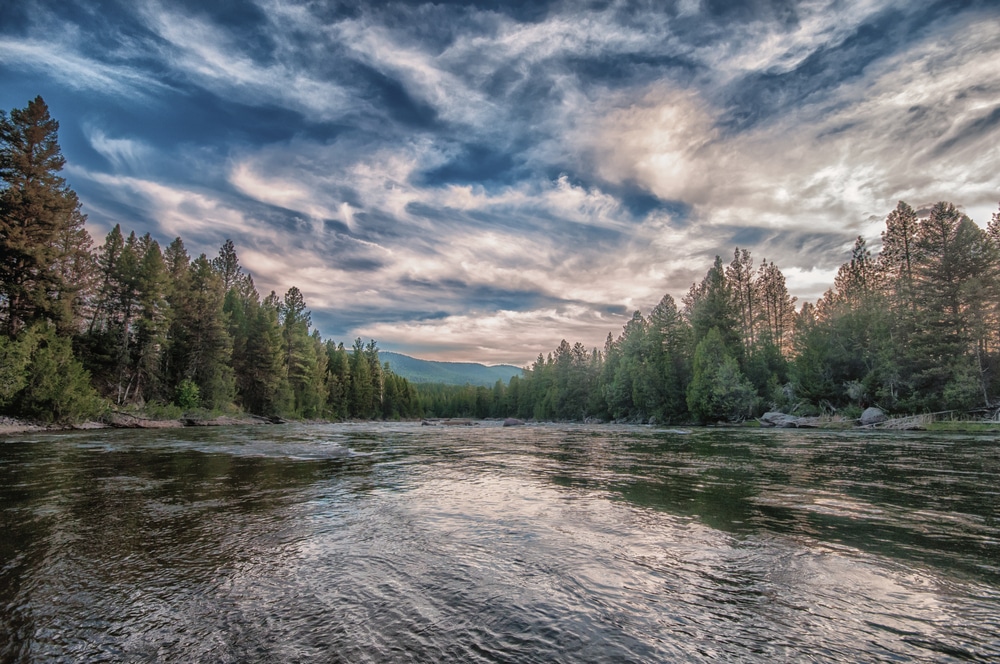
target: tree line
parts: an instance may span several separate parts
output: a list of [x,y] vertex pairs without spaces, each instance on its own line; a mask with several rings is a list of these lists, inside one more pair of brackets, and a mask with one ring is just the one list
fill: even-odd
[[414,387],[380,363],[376,341],[355,340],[352,348],[323,338],[313,327],[303,294],[294,286],[280,298],[274,291],[261,299],[250,274],[241,267],[233,242],[227,239],[214,259],[203,254],[192,259],[179,236],[164,249],[149,235],[126,235],[117,224],[98,248],[93,246],[77,196],[59,174],[65,163],[58,144],[58,125],[39,96],[23,108],[0,115],[0,413],[49,421],[93,417],[109,405],[181,410],[204,409],[219,411],[241,409],[254,414],[306,418],[403,418],[420,416],[419,403]]
[[646,315],[636,310],[617,337],[610,333],[602,349],[564,342],[507,382],[488,387],[413,386],[380,363],[376,342],[356,339],[351,347],[320,338],[299,288],[261,297],[228,239],[215,257],[190,257],[180,237],[163,249],[150,235],[125,234],[118,225],[94,248],[77,196],[59,174],[65,164],[57,140],[58,126],[40,97],[0,117],[0,413],[49,420],[69,420],[92,416],[108,405],[174,409],[241,409],[254,414],[331,419],[472,416],[534,419],[687,422],[739,421],[773,408],[810,415],[825,412],[853,415],[868,405],[908,413],[995,408],[1000,371],[1000,212],[982,230],[952,203],[942,202],[919,213],[902,201],[886,218],[879,252],[873,256],[860,236],[830,289],[817,301],[797,308],[778,266],[737,248],[728,264],[719,257],[679,304],[668,294]]
[[564,341],[551,354],[541,355],[519,376],[490,388],[435,388],[425,396],[424,408],[453,415],[506,416],[544,420],[604,420],[676,422],[742,421],[772,408],[809,416],[824,413],[857,417],[866,406],[875,405],[894,413],[995,410],[1000,374],[1000,215],[995,213],[984,231],[950,202],[941,202],[920,214],[903,201],[886,218],[879,252],[874,257],[859,236],[848,260],[839,269],[833,286],[815,303],[804,303],[797,311],[779,267],[765,259],[756,267],[749,251],[737,248],[728,265],[718,256],[701,281],[692,285],[680,305],[668,294],[646,315],[636,311],[617,337],[609,334],[602,350]]

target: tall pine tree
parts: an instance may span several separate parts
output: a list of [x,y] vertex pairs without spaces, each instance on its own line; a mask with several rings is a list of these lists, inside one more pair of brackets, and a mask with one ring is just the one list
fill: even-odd
[[65,163],[58,142],[58,122],[51,118],[47,106],[41,97],[37,97],[24,108],[11,110],[10,114],[0,111],[0,306],[0,316],[8,334],[13,336],[35,321],[50,320],[63,333],[74,331],[77,300],[86,280],[84,274],[73,274],[71,267],[84,265],[91,240],[83,227],[85,220],[76,195],[59,174]]

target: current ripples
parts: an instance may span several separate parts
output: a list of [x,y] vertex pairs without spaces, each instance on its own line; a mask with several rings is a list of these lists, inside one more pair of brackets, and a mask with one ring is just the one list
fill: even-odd
[[995,439],[953,436],[698,430],[688,435],[642,427],[535,426],[520,428],[353,424],[39,436],[0,443],[0,492],[5,540],[0,546],[0,657],[5,661],[471,661],[988,661],[1000,658],[1000,585],[996,485],[1000,457]]

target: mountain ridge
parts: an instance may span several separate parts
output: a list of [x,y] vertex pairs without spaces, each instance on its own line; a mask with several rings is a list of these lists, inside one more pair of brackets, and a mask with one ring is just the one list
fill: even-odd
[[379,351],[380,360],[388,364],[393,372],[413,383],[439,383],[453,385],[493,386],[498,379],[506,384],[513,375],[522,375],[522,368],[511,365],[496,365],[490,366],[472,362],[450,362],[425,360],[390,351]]

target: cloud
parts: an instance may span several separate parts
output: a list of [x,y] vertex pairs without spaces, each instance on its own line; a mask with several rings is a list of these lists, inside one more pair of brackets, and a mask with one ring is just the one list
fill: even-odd
[[146,162],[153,153],[152,149],[141,141],[129,138],[111,138],[102,129],[88,126],[85,130],[91,146],[111,164],[115,170],[119,172],[123,171],[136,172],[144,170]]
[[637,101],[628,93],[609,96],[606,105],[578,124],[568,137],[580,154],[588,156],[599,176],[611,182],[634,181],[661,198],[682,200],[692,204],[700,224],[711,227],[753,224],[788,231],[838,227],[848,232],[878,233],[866,227],[867,218],[886,215],[898,199],[916,200],[950,198],[975,206],[995,197],[1000,122],[994,121],[1000,74],[992,64],[1000,53],[1000,23],[971,21],[966,18],[872,67],[864,78],[839,85],[831,94],[748,131],[733,135],[719,131],[716,109],[699,94],[661,83],[650,86]]
[[132,66],[121,64],[109,64],[78,53],[72,40],[59,38],[60,32],[55,32],[57,36],[39,40],[30,38],[0,37],[0,59],[6,67],[19,69],[50,76],[61,84],[75,90],[94,91],[114,96],[144,94],[154,91],[162,91],[166,86],[147,73]]
[[150,2],[144,6],[141,13],[150,29],[162,40],[158,55],[176,75],[180,74],[223,98],[240,100],[246,103],[259,104],[263,101],[301,112],[313,119],[326,121],[336,119],[361,107],[343,86],[328,77],[319,76],[317,72],[285,60],[286,52],[278,49],[268,55],[247,50],[241,40],[223,28],[206,20],[174,11],[158,3]]
[[[900,198],[917,205],[942,198],[961,203],[982,224],[997,207],[1000,116],[1000,25],[991,6],[918,5],[897,0],[813,0],[795,3],[716,3],[687,0],[663,7],[617,1],[587,8],[559,3],[522,8],[424,3],[351,6],[259,0],[187,10],[174,3],[147,1],[112,13],[40,11],[0,28],[0,55],[12,77],[43,76],[88,105],[87,117],[59,118],[104,160],[81,166],[67,143],[72,172],[93,224],[136,226],[168,240],[181,234],[193,252],[212,252],[229,236],[262,290],[301,288],[324,335],[376,337],[384,346],[450,359],[528,362],[563,338],[598,346],[636,308],[648,311],[666,292],[679,299],[719,254],[728,260],[736,244],[777,263],[799,300],[813,299],[829,287],[856,234],[876,239],[884,217]],[[154,123],[144,115],[118,127],[111,118],[135,98],[163,103]]]
[[[171,239],[180,235],[192,248],[211,254],[227,237],[241,237],[244,243],[266,243],[275,247],[279,245],[280,235],[277,229],[247,214],[208,190],[197,190],[192,188],[173,186],[145,178],[107,174],[71,167],[67,170],[78,178],[85,179],[102,187],[130,210],[142,211],[147,227],[154,235]],[[113,221],[129,228],[140,219],[124,217]]]
[[544,309],[528,311],[478,311],[436,319],[419,320],[401,323],[365,325],[357,329],[357,334],[365,339],[390,340],[380,344],[387,349],[402,348],[414,352],[425,358],[452,361],[481,361],[487,357],[491,363],[504,363],[525,366],[543,349],[552,349],[564,338],[591,344],[588,348],[602,348],[607,332],[617,327],[616,334],[621,332],[617,317],[606,317],[588,307],[577,306],[560,309]]

